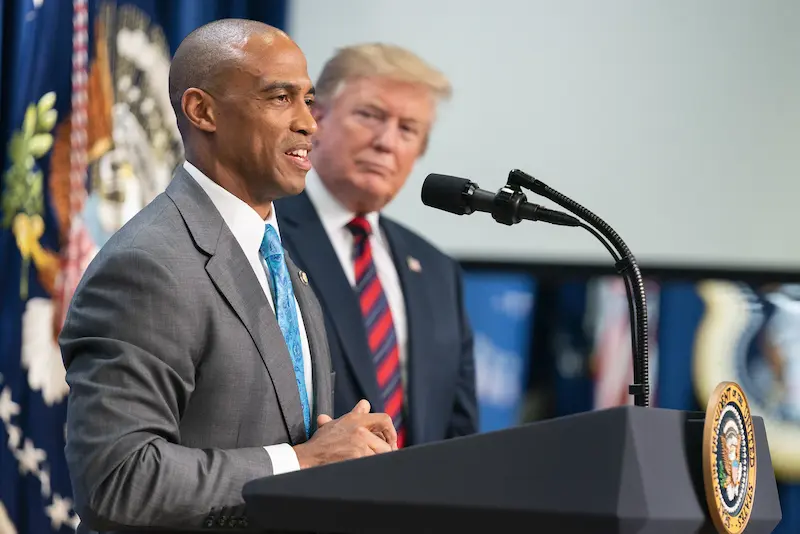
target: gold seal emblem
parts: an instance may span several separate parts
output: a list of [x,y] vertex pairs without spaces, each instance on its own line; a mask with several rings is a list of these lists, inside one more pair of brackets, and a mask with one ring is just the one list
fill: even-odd
[[756,458],[755,439],[751,414],[746,397],[739,385],[733,382],[722,382],[715,389],[709,400],[705,416],[703,446],[703,470],[705,491],[711,519],[720,534],[738,534],[743,532],[750,518],[756,485]]

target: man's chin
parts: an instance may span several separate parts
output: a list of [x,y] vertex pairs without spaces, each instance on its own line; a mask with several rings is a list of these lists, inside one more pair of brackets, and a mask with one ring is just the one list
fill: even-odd
[[303,180],[295,181],[291,182],[287,188],[286,196],[293,196],[297,195],[301,193],[305,190],[306,185],[306,181],[304,178]]
[[307,171],[302,171],[297,169],[293,169],[293,172],[283,174],[281,182],[281,189],[284,196],[292,196],[297,195],[303,192],[306,186],[306,179]]

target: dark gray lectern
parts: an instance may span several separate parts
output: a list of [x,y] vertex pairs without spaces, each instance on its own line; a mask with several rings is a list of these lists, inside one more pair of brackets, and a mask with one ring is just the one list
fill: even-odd
[[[606,533],[674,534],[715,532],[706,504],[702,467],[703,413],[630,406],[585,413],[442,442],[253,481],[243,490],[251,521],[266,531],[337,533],[495,533],[530,532],[539,534]],[[780,520],[781,513],[763,420],[753,416],[757,457],[757,480],[752,515],[744,534],[770,534]]]

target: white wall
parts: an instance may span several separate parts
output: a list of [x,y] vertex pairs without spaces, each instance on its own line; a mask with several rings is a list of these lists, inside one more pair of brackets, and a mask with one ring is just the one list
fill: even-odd
[[458,217],[423,206],[418,198],[423,180],[430,172],[467,176],[492,191],[503,185],[510,168],[521,168],[593,210],[618,230],[641,262],[800,268],[800,238],[794,236],[800,198],[800,1],[705,0],[701,1],[609,0],[403,0],[291,0],[289,30],[308,56],[312,80],[337,46],[378,39],[406,46],[445,71],[454,85],[454,99],[441,110],[428,155],[419,162],[404,191],[386,210],[450,252],[461,257],[608,262],[607,251],[584,231],[527,222],[510,228],[496,224],[487,214]]

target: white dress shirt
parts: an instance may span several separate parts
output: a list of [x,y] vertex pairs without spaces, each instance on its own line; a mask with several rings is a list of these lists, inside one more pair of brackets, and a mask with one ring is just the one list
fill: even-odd
[[[260,252],[266,224],[271,225],[280,236],[274,205],[270,211],[269,217],[264,221],[253,208],[206,176],[192,164],[185,160],[184,167],[207,194],[237,241],[254,271],[271,308],[275,309],[269,283],[267,277],[268,267]],[[274,474],[279,474],[300,469],[296,454],[289,443],[264,447],[271,459]],[[304,375],[310,406],[314,406],[312,367],[308,339],[302,315],[295,298],[302,348],[304,367]]]
[[[398,273],[395,266],[389,244],[379,225],[379,213],[373,212],[365,215],[372,228],[369,240],[378,277],[387,299],[392,316],[398,346],[402,380],[405,390],[407,382],[407,344],[408,336],[407,319],[404,298]],[[350,285],[355,288],[355,271],[353,257],[354,238],[347,225],[356,215],[343,206],[329,192],[313,169],[307,173],[305,190],[321,221]],[[407,404],[407,395],[404,395],[404,404]]]

